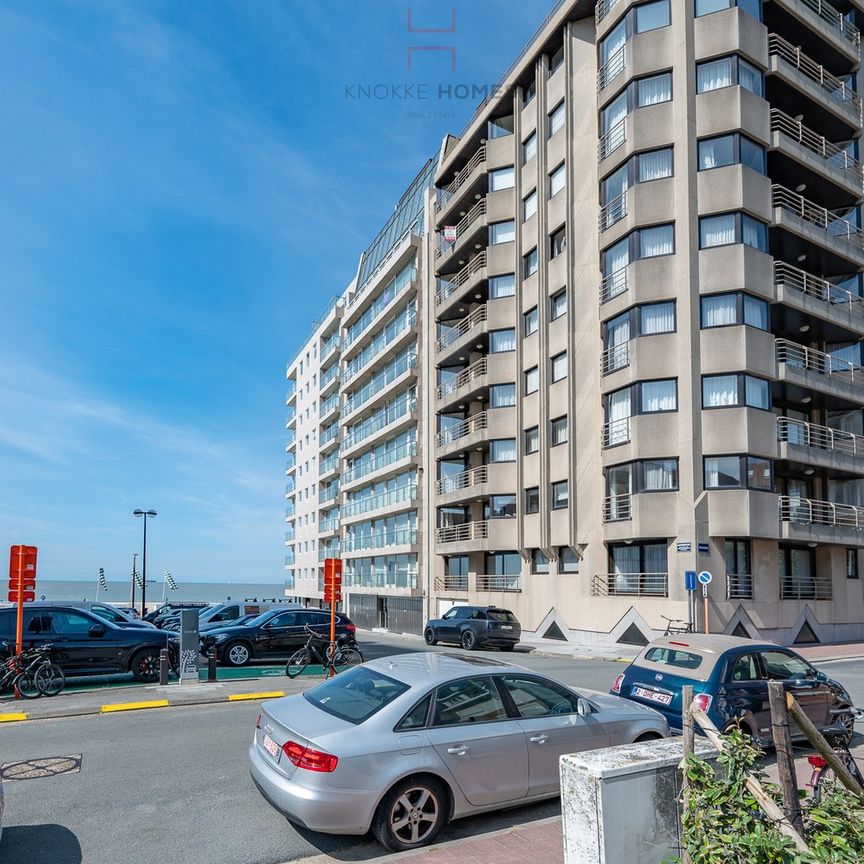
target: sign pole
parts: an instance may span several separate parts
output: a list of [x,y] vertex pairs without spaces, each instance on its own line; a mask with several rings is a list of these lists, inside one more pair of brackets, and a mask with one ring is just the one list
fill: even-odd
[[[341,581],[342,563],[341,559],[327,558],[324,562],[324,600],[330,604],[330,635],[329,656],[331,660],[335,657],[336,649],[336,624],[335,620],[336,612],[336,605],[341,599]],[[331,665],[329,669],[329,677],[333,677],[336,669]]]
[[16,639],[16,654],[20,655],[23,650],[23,599],[24,595],[23,586],[23,578],[24,568],[23,564],[24,550],[23,546],[17,546],[17,558],[16,571],[20,588],[17,593]]
[[709,614],[708,591],[707,585],[703,585],[704,623],[704,633],[709,635]]

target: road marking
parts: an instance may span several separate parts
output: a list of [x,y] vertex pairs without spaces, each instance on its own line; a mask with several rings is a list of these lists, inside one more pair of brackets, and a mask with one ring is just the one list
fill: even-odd
[[123,711],[167,707],[171,704],[166,698],[161,700],[156,700],[122,703],[106,704],[101,706],[101,713],[109,713]]
[[25,713],[2,713],[0,716],[0,723],[7,722],[11,722],[24,721],[28,719],[28,715]]
[[269,692],[248,693],[240,694],[232,694],[228,696],[228,701],[241,701],[263,699],[278,698],[286,696],[283,691],[271,691]]

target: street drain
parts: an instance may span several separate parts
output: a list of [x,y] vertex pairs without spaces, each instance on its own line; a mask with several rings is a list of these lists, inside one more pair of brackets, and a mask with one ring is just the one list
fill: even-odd
[[25,780],[79,773],[81,769],[82,753],[77,755],[53,757],[12,762],[0,765],[0,776],[4,781]]

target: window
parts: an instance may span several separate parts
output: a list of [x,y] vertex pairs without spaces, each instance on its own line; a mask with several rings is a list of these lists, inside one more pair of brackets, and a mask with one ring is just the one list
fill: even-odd
[[523,278],[528,278],[538,271],[538,252],[536,247],[523,256]]
[[[491,678],[485,676],[458,680],[441,686],[437,689],[431,725],[435,727],[499,721],[507,719],[507,713],[500,695]],[[355,667],[354,672],[364,667]]]
[[703,329],[743,324],[767,331],[769,327],[769,304],[765,301],[741,292],[731,292],[723,294],[705,296],[701,298],[701,325]]
[[562,289],[551,297],[550,306],[550,319],[555,320],[563,316],[567,311],[567,300],[566,289]]
[[561,547],[559,551],[558,570],[559,573],[579,573],[579,558],[573,549],[569,547]]
[[552,509],[562,509],[569,506],[568,480],[553,482],[551,485],[551,491]]
[[537,213],[537,193],[535,189],[527,196],[523,200],[523,221],[526,221]]
[[641,492],[678,490],[678,459],[655,459],[653,460],[645,460],[641,461],[642,481]]
[[644,659],[649,662],[665,666],[691,670],[697,669],[702,663],[702,658],[700,655],[672,648],[662,647],[656,647],[649,650],[646,654]]
[[511,518],[516,516],[516,495],[494,495],[491,496],[484,515],[485,519],[506,518]]
[[454,576],[458,575],[463,576],[467,576],[469,567],[469,555],[453,555],[451,556],[446,556],[444,560],[445,566],[446,574]]
[[489,408],[510,407],[515,406],[516,402],[516,392],[515,383],[492,385],[489,389]]
[[53,620],[53,633],[62,635],[77,636],[82,636],[88,634],[90,627],[98,622],[80,613],[61,610],[52,610],[51,617]]
[[563,101],[551,111],[548,116],[548,137],[552,137],[564,126],[566,117],[565,110],[565,104]]
[[613,586],[616,594],[652,594],[661,596],[666,594],[666,577],[668,573],[667,550],[666,542],[648,542],[610,544],[610,572],[615,574]]
[[780,599],[831,599],[831,577],[824,578],[817,574],[815,564],[815,554],[813,548],[780,545],[778,551],[778,573],[780,581]]
[[504,274],[502,275],[492,276],[489,281],[489,289],[490,299],[498,299],[515,296],[515,274]]
[[765,224],[743,213],[735,212],[720,215],[701,217],[699,221],[700,233],[700,249],[742,243],[764,252],[768,252],[767,235],[767,228]]
[[[635,155],[604,179],[601,184],[601,205],[605,206],[619,198],[631,187],[636,184],[671,177],[673,173],[673,152],[671,147],[668,147]],[[626,215],[626,212],[616,211],[602,227],[607,228]],[[616,218],[610,218],[614,214]]]
[[550,442],[551,446],[555,446],[568,442],[568,420],[567,416],[563,416],[550,421]]
[[858,556],[858,550],[853,548],[846,548],[846,577],[849,579],[859,579]]
[[802,659],[784,651],[778,650],[764,650],[759,652],[764,670],[765,677],[769,680],[781,681],[786,680],[800,680],[814,677],[813,669]]
[[525,430],[524,432],[525,452],[526,455],[538,452],[539,450],[539,427],[535,426]]
[[489,120],[487,126],[487,138],[494,139],[507,136],[513,133],[514,129],[514,119],[513,114]]
[[537,148],[537,137],[536,132],[532,132],[523,142],[522,147],[523,165],[536,156]]
[[303,698],[316,707],[340,719],[356,725],[361,724],[409,689],[408,685],[366,667],[357,666],[304,692]]
[[769,410],[771,406],[771,394],[769,381],[740,373],[703,377],[703,408],[716,408],[740,406],[746,406]]
[[750,456],[705,456],[705,489],[746,488],[772,492],[771,460],[766,458]]
[[532,487],[525,489],[525,513],[528,514],[539,513],[539,487]]
[[761,0],[695,0],[695,13],[696,17],[702,16],[727,9],[737,7],[761,22],[762,18],[761,11]]
[[519,714],[519,718],[526,719],[557,716],[578,713],[579,708],[578,703],[579,698],[576,694],[561,687],[546,679],[538,679],[525,675],[504,675],[501,679]]
[[669,0],[655,0],[635,7],[635,33],[642,33],[668,26],[671,22],[670,15],[670,5]]
[[565,379],[568,373],[567,358],[567,351],[558,354],[551,358],[551,375],[553,383]]
[[655,413],[673,411],[677,411],[677,379],[672,379],[641,382],[638,386],[640,390],[640,401],[641,413]]
[[705,139],[698,142],[698,169],[702,171],[737,164],[743,164],[764,175],[766,171],[766,152],[764,148],[738,133],[734,133],[726,135]]
[[511,242],[515,239],[515,222],[511,220],[493,223],[489,226],[489,241],[490,245],[494,245]]
[[489,332],[489,353],[500,353],[514,351],[516,346],[516,330],[512,328],[510,329],[494,330]]
[[550,236],[550,258],[554,259],[555,258],[566,250],[566,226],[562,226]]
[[495,439],[490,442],[490,462],[498,463],[499,462],[512,462],[516,461],[516,439]]
[[678,487],[678,460],[675,458],[642,460],[608,467],[605,472],[607,496],[611,499],[623,500],[632,493],[667,491],[676,491]]
[[641,229],[638,233],[639,239],[638,255],[640,259],[670,254],[674,253],[674,226],[670,224]]
[[564,46],[563,44],[550,56],[549,63],[549,74],[550,76],[564,63]]
[[763,79],[762,72],[754,66],[736,55],[732,55],[697,64],[697,94],[736,85],[740,85],[761,98],[763,94]]
[[433,695],[429,694],[424,698],[413,708],[406,714],[396,727],[394,731],[405,731],[415,729],[425,728]]
[[525,378],[525,393],[530,394],[536,392],[539,388],[539,369],[535,366],[528,370],[526,370],[524,374]]
[[566,187],[566,167],[565,163],[561,163],[558,167],[553,170],[549,175],[549,194],[551,198]]
[[672,76],[670,71],[662,74],[636,80],[636,107],[644,107],[668,101],[672,99]]
[[532,573],[539,574],[545,574],[549,573],[549,562],[548,558],[542,550],[538,549],[534,549],[532,552]]
[[515,176],[514,166],[509,166],[503,168],[490,171],[489,176],[489,191],[491,192],[514,188]]
[[535,306],[523,314],[523,332],[525,337],[534,334],[538,329],[539,323],[538,310],[536,306]]
[[536,82],[533,80],[523,88],[522,101],[523,106],[527,105],[536,97]]
[[518,552],[497,552],[495,553],[487,553],[485,557],[485,573],[491,575],[521,576],[522,559]]
[[752,599],[752,578],[750,566],[750,548],[749,541],[745,539],[726,539],[724,545],[727,580],[727,593],[728,599]]

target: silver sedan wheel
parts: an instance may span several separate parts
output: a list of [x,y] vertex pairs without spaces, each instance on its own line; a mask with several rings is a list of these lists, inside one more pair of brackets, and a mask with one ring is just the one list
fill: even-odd
[[441,804],[438,798],[430,789],[422,785],[409,788],[397,798],[390,810],[389,825],[392,834],[403,843],[412,845],[423,843],[436,827],[441,816]]
[[237,644],[230,648],[228,654],[229,660],[232,665],[239,666],[245,665],[249,659],[249,650],[245,645]]

